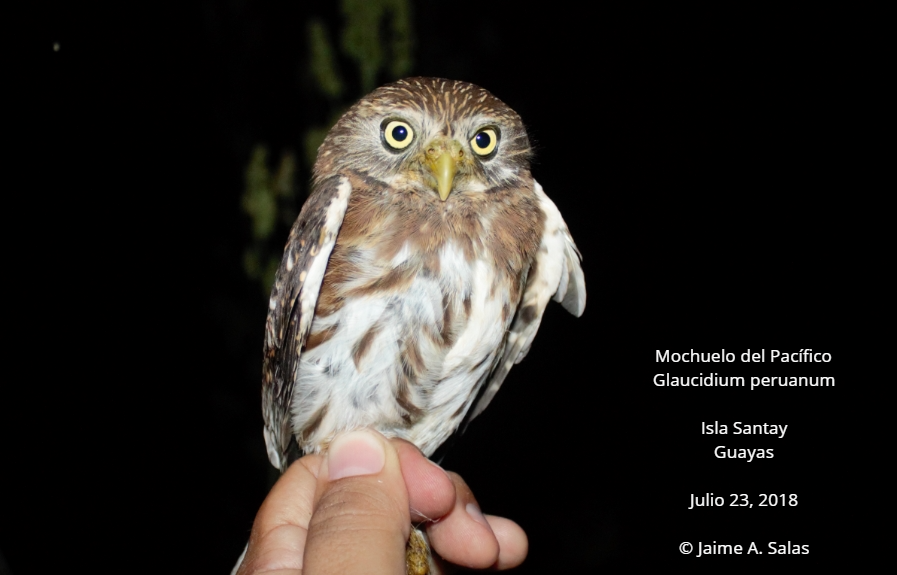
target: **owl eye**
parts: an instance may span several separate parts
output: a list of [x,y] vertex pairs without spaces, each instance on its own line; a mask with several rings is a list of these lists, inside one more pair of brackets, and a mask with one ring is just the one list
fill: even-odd
[[491,128],[485,128],[478,131],[470,141],[471,147],[476,154],[480,156],[486,156],[492,153],[497,145],[498,137],[495,129]]
[[405,122],[397,120],[386,121],[383,131],[383,136],[387,144],[393,149],[400,150],[405,148],[410,145],[414,138],[414,133],[410,125]]

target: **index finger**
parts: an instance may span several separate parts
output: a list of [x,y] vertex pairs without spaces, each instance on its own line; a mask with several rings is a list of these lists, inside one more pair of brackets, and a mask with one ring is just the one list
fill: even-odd
[[302,458],[289,467],[276,483],[262,505],[254,522],[246,555],[236,575],[277,571],[285,575],[299,575],[303,566],[303,558],[309,523],[314,507],[314,496],[322,460],[320,455],[311,455]]

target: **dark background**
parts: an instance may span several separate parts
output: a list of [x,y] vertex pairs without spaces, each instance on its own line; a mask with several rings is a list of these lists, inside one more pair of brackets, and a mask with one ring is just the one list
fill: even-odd
[[[516,519],[530,536],[530,556],[518,573],[591,572],[624,573],[657,567],[803,569],[848,559],[843,539],[864,529],[847,497],[856,484],[856,438],[849,423],[861,417],[854,389],[865,376],[855,320],[869,305],[862,288],[871,278],[856,256],[857,222],[863,178],[855,131],[864,116],[858,61],[876,46],[874,34],[857,41],[855,21],[835,14],[707,14],[521,9],[518,4],[446,5],[414,4],[414,74],[462,79],[484,86],[520,113],[538,147],[533,173],[561,210],[583,255],[590,300],[579,320],[551,303],[531,353],[511,374],[500,394],[442,462],[468,480],[485,512]],[[102,572],[228,572],[245,544],[252,520],[273,479],[264,448],[259,396],[265,296],[241,269],[250,226],[239,204],[252,146],[263,142],[276,154],[301,147],[301,134],[320,120],[322,105],[307,88],[305,22],[314,15],[338,30],[342,17],[336,5],[187,1],[170,10],[150,3],[88,13],[72,6],[48,10],[23,53],[34,58],[12,90],[24,100],[18,114],[29,123],[13,160],[9,224],[10,331],[16,333],[0,407],[5,428],[0,550],[13,574],[44,573],[81,565]],[[656,388],[654,373],[689,375],[712,371],[725,375],[827,375],[837,377],[837,388],[739,390]],[[655,364],[655,350],[741,353],[748,348],[827,351],[832,363],[803,365]],[[809,557],[685,557],[676,550],[680,541],[734,543],[779,541],[810,545]],[[785,439],[701,436],[702,421],[789,424]],[[686,509],[691,494],[751,493],[755,509]],[[750,462],[715,460],[713,447],[775,448],[775,459]],[[797,493],[799,507],[756,509],[760,493]]]

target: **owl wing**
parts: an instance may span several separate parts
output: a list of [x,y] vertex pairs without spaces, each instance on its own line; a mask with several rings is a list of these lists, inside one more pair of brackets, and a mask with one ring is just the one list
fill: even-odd
[[534,182],[535,191],[545,216],[545,224],[540,246],[526,279],[526,285],[514,319],[507,335],[505,345],[493,371],[478,399],[466,417],[464,427],[486,408],[500,387],[512,366],[522,360],[528,352],[539,327],[549,299],[560,302],[569,312],[578,317],[584,312],[586,298],[584,276],[580,263],[582,258],[557,207],[547,196],[538,182]]
[[269,459],[274,466],[284,471],[288,465],[287,456],[293,436],[290,409],[299,357],[309,334],[318,297],[329,258],[345,215],[351,190],[351,183],[342,176],[332,176],[316,183],[291,230],[272,290],[265,330],[263,366],[263,399],[264,433]]

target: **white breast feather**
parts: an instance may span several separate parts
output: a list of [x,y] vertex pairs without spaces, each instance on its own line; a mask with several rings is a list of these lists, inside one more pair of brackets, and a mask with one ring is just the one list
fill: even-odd
[[[317,430],[299,446],[306,451],[315,451],[339,432],[360,427],[375,427],[385,435],[401,437],[414,443],[426,454],[432,453],[460,423],[475,395],[473,386],[485,377],[507,328],[500,315],[508,294],[499,292],[491,299],[489,293],[496,279],[492,268],[481,261],[468,262],[461,248],[448,242],[440,252],[440,273],[434,277],[417,276],[402,294],[379,294],[349,299],[336,313],[315,320],[312,330],[316,333],[338,323],[340,327],[329,340],[302,354],[292,404],[293,428],[300,433],[325,404],[327,411]],[[425,414],[409,429],[397,407],[395,397],[402,342],[409,337],[414,337],[427,372],[419,375],[416,388],[412,391],[414,402]],[[431,329],[443,320],[443,289],[454,295],[449,304],[456,319],[465,317],[463,299],[470,298],[470,316],[454,337],[455,345],[448,351],[421,333],[425,329]],[[354,345],[376,324],[378,331],[357,370],[352,356]],[[392,268],[407,261],[408,250],[403,247],[391,263]],[[373,251],[360,249],[355,256],[363,259],[375,257]],[[453,425],[444,425],[454,417]]]

